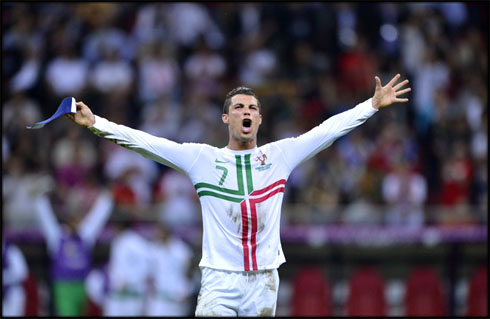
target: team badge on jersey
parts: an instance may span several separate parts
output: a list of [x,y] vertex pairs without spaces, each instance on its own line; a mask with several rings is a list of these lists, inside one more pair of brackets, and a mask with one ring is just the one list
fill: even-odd
[[256,162],[260,162],[260,164],[259,166],[255,168],[257,171],[263,171],[268,169],[271,167],[272,163],[266,163],[267,157],[265,153],[261,153],[263,154],[261,156],[257,156],[255,159]]

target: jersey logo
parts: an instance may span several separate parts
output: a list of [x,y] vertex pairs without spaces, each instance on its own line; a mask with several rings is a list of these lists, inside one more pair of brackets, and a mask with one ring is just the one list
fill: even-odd
[[259,161],[261,162],[261,166],[264,166],[265,165],[265,161],[267,158],[266,154],[262,154],[262,156],[256,157],[256,159],[254,160]]
[[260,166],[256,167],[255,169],[258,171],[262,171],[266,170],[270,168],[272,164],[270,163],[268,163],[266,164],[267,157],[265,153],[262,153],[262,155],[255,158],[255,161],[260,161]]
[[215,159],[215,163],[228,163],[225,161],[220,161],[222,160]]

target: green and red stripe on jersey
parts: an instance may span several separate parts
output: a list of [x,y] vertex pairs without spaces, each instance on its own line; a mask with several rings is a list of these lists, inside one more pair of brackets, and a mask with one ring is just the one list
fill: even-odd
[[[194,186],[195,187],[199,197],[206,196],[211,196],[233,202],[240,203],[242,218],[242,240],[244,263],[244,271],[258,270],[256,252],[257,244],[256,239],[258,228],[256,204],[263,202],[277,194],[284,192],[286,181],[285,179],[278,180],[263,188],[258,190],[253,190],[253,185],[250,158],[250,154],[244,155],[245,172],[247,187],[247,195],[245,192],[242,159],[240,155],[236,155],[237,189],[234,190],[207,183],[199,183]],[[249,221],[248,206],[250,209],[251,232],[249,237]],[[252,266],[250,268],[250,252],[251,254]]]

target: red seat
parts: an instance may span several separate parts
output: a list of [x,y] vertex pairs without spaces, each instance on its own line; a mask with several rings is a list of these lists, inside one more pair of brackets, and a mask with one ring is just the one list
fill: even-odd
[[298,272],[295,277],[293,282],[292,311],[292,316],[331,316],[332,312],[331,287],[329,282],[322,270],[316,267],[305,267]]
[[27,278],[23,284],[25,292],[26,299],[25,300],[25,316],[28,317],[39,316],[39,297],[38,284],[36,279],[34,275],[30,271]]
[[423,317],[443,316],[447,316],[447,307],[444,299],[443,286],[439,277],[433,268],[423,266],[415,269],[411,272],[407,280],[407,288],[405,298],[405,315],[410,317],[425,316]]
[[473,317],[477,316],[488,317],[488,266],[486,265],[477,269],[473,275],[470,283],[468,296],[467,303],[467,316]]
[[386,306],[384,292],[385,285],[384,280],[376,269],[369,267],[365,267],[357,270],[350,279],[349,284],[349,294],[347,302],[347,316],[373,316],[377,317],[382,316],[386,316]]

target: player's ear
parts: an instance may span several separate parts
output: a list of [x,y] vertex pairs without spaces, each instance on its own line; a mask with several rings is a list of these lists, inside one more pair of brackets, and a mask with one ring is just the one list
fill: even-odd
[[259,126],[262,122],[262,114],[259,114]]
[[222,119],[223,123],[228,124],[228,114],[224,113],[222,115]]

